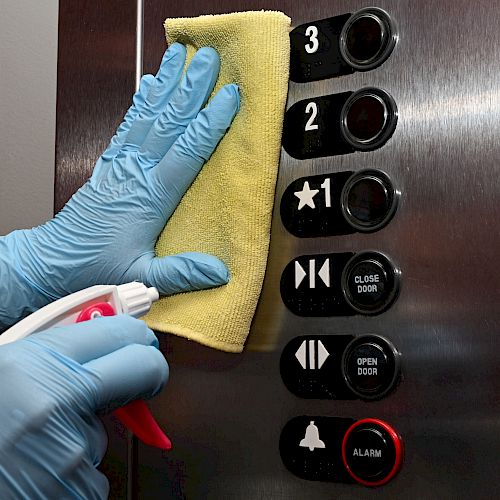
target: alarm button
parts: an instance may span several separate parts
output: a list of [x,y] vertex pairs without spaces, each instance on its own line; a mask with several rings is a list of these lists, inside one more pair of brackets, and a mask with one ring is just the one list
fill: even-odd
[[345,467],[352,478],[362,485],[375,487],[385,484],[395,476],[401,467],[403,455],[403,449],[400,437],[390,425],[381,420],[368,418],[355,422],[347,431],[342,442],[342,456]]

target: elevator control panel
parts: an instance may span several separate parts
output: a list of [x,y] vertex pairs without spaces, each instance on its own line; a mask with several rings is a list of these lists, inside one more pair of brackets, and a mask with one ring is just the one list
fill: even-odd
[[[372,487],[384,485],[396,475],[403,461],[402,438],[389,423],[376,418],[353,419],[340,417],[303,415],[295,417],[284,426],[280,439],[280,454],[286,468],[301,479],[320,481],[354,483]],[[296,336],[282,350],[280,369],[282,380],[287,389],[298,398],[372,401],[390,396],[401,380],[401,354],[389,339],[377,334],[346,335],[333,333]],[[392,258],[379,248],[365,250],[296,256],[282,271],[280,289],[282,301],[293,314],[304,317],[326,317],[382,314],[393,304],[400,291],[401,271]],[[332,237],[357,233],[373,233],[382,229],[391,221],[397,210],[400,193],[395,181],[378,164],[371,167],[296,178],[288,185],[281,198],[280,213],[283,226],[296,238]],[[282,143],[284,150],[296,161],[374,151],[384,146],[395,132],[398,120],[398,109],[394,97],[386,90],[373,85],[356,90],[307,98],[294,103],[285,113]],[[396,25],[389,14],[382,9],[371,7],[356,12],[302,24],[291,31],[291,81],[304,84],[314,81],[374,69],[383,63],[392,53],[398,38]]]

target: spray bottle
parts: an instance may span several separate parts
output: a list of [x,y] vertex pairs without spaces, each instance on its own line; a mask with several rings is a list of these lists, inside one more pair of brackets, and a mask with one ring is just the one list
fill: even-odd
[[[96,285],[64,297],[36,311],[0,335],[0,346],[26,337],[32,334],[58,326],[62,326],[93,319],[102,316],[111,316],[119,314],[128,314],[134,317],[140,317],[148,312],[153,302],[159,299],[159,294],[156,288],[146,286],[138,281],[116,286],[112,285]],[[136,400],[113,412],[131,432],[146,444],[163,449],[171,449],[171,442],[158,425],[145,402],[141,400]]]

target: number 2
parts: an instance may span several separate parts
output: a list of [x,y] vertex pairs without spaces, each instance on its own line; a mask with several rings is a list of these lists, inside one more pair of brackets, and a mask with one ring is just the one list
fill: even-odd
[[317,103],[313,102],[309,102],[306,107],[305,109],[305,113],[307,114],[311,113],[311,115],[307,121],[305,127],[305,131],[309,131],[318,129],[319,128],[318,124],[313,123],[318,113]]
[[317,39],[318,33],[318,29],[316,26],[312,25],[307,27],[305,34],[309,39],[310,43],[305,44],[305,48],[306,52],[310,54],[314,53],[318,50],[319,44],[318,37]]

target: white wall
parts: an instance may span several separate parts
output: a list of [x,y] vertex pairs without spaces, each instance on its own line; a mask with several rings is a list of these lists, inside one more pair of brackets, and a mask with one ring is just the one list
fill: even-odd
[[0,235],[17,228],[32,227],[52,217],[53,199],[56,93],[58,0],[0,0]]

